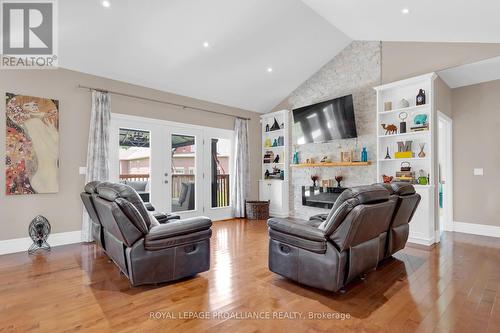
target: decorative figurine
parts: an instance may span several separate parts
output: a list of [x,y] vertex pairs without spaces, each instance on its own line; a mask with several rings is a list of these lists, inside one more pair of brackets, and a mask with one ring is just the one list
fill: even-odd
[[425,143],[420,143],[419,146],[420,147],[420,151],[418,155],[419,158],[425,158],[426,155],[424,151],[425,145]]
[[396,134],[397,132],[397,127],[393,124],[385,125],[387,124],[381,124],[382,128],[386,131],[385,134],[385,135]]
[[425,90],[421,89],[420,88],[418,95],[416,97],[416,104],[417,106],[421,105],[425,105],[426,103],[426,97]]
[[273,163],[279,163],[280,158],[279,154],[277,154],[273,161]]
[[270,174],[268,169],[267,171],[266,169],[265,175],[265,179],[269,179]]
[[329,163],[331,162],[326,155],[320,160],[320,163]]
[[278,142],[277,139],[274,139],[274,141],[272,145],[272,147],[277,147],[278,146]]
[[272,146],[272,144],[271,139],[267,138],[265,141],[264,146],[265,147],[267,148]]
[[391,183],[393,179],[393,176],[382,175],[383,179],[383,182],[386,183]]
[[428,118],[426,114],[419,114],[414,117],[414,124],[417,125],[423,125],[427,123],[427,118]]
[[402,112],[398,114],[401,121],[400,124],[400,133],[406,133],[406,122],[405,120],[407,119],[408,115],[406,112]]
[[270,131],[270,127],[268,123],[267,125],[266,123],[265,132],[269,132]]
[[398,108],[400,108],[400,109],[409,107],[410,104],[409,103],[406,99],[403,98],[398,104]]
[[390,153],[389,152],[389,147],[387,147],[385,159],[391,159]]
[[368,153],[365,146],[364,148],[363,146],[361,154],[361,162],[367,162],[368,160]]
[[280,128],[278,121],[277,122],[276,118],[274,118],[274,122],[270,129],[272,131],[279,130]]

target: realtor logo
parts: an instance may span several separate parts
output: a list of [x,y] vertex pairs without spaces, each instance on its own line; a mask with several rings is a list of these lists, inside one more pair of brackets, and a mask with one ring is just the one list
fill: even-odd
[[54,68],[56,65],[57,57],[55,54],[56,47],[55,6],[55,1],[40,1],[36,2],[18,1],[12,1],[3,0],[1,3],[2,35],[1,68]]

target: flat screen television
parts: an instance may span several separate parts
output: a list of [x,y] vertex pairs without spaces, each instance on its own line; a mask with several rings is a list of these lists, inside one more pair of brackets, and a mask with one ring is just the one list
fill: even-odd
[[294,123],[293,132],[294,144],[319,143],[326,142],[338,139],[356,138],[357,134],[356,127],[352,95],[349,95],[341,97],[292,110]]

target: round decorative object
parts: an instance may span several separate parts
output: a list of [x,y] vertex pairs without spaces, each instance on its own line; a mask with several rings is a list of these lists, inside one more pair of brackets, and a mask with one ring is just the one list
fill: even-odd
[[410,106],[409,102],[407,100],[403,98],[403,99],[399,101],[398,106],[398,108],[406,108]]
[[50,251],[51,247],[47,242],[48,237],[51,231],[51,227],[49,222],[44,216],[38,215],[31,222],[29,226],[29,235],[33,242],[33,243],[28,250],[28,253],[31,254],[35,253],[37,250],[41,250]]

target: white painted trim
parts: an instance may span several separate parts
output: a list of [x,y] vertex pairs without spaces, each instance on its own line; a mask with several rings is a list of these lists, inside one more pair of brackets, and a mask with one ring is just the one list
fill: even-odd
[[429,239],[417,237],[411,237],[410,235],[407,242],[410,243],[419,245],[430,246],[434,244],[436,242],[432,239]]
[[452,229],[447,231],[451,231],[463,233],[500,238],[500,227],[496,226],[480,224],[468,223],[454,221]]
[[[21,238],[5,240],[0,241],[0,255],[19,252],[23,252],[28,250],[32,243],[32,240],[28,237],[24,238]],[[69,232],[57,233],[49,235],[48,242],[51,247],[70,244],[79,243],[81,242],[81,230],[77,231],[73,231]]]
[[375,91],[380,91],[384,90],[391,89],[406,85],[413,84],[417,82],[428,80],[429,80],[433,81],[437,76],[436,72],[433,72],[425,74],[418,76],[409,78],[397,81],[374,87]]

